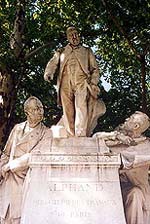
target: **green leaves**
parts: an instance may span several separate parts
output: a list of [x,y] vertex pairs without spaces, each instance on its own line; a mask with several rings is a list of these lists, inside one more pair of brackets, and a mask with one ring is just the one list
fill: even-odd
[[[148,75],[149,57],[148,50],[150,18],[149,10],[150,6],[147,0],[138,1],[130,0],[126,1],[122,0],[75,0],[34,0],[26,1],[25,10],[25,30],[22,38],[23,42],[23,47],[21,56],[16,60],[14,54],[9,45],[10,37],[13,32],[17,0],[12,1],[2,0],[0,4],[0,23],[1,27],[0,34],[0,40],[1,44],[0,53],[0,67],[7,67],[11,74],[15,83],[17,94],[17,98],[15,112],[15,122],[19,122],[24,118],[21,105],[28,96],[34,95],[40,98],[44,104],[46,112],[45,117],[45,122],[49,125],[56,122],[60,118],[62,111],[56,104],[56,92],[52,84],[47,84],[43,79],[43,75],[45,67],[48,61],[52,57],[54,50],[67,44],[65,31],[68,26],[73,25],[77,27],[81,32],[83,44],[93,47],[99,64],[101,75],[111,82],[111,89],[108,93],[102,89],[102,95],[107,105],[107,113],[99,123],[97,130],[108,130],[112,129],[127,116],[136,110],[141,109],[141,66],[140,62],[136,57],[145,53],[147,74],[146,78],[147,98],[149,101],[150,83]],[[29,53],[31,57],[26,57]]]

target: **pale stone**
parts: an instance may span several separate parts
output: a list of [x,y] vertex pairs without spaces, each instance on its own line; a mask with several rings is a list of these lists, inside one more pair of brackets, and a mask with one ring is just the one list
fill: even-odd
[[55,125],[51,127],[53,138],[65,138],[66,137],[67,139],[68,135],[65,128],[63,127],[65,126],[59,125]]
[[111,152],[121,154],[122,164],[122,169],[120,169],[120,178],[122,190],[123,200],[124,198],[124,204],[126,219],[127,224],[150,224],[150,187],[148,181],[148,174],[150,163],[150,139],[143,136],[142,137],[142,133],[148,129],[150,125],[150,121],[148,116],[141,112],[137,111],[127,119],[124,124],[120,126],[116,131],[109,133],[104,132],[96,133],[93,138],[99,138],[105,140],[106,145],[110,147]]
[[90,136],[97,123],[97,119],[101,116],[106,112],[106,108],[104,103],[102,100],[98,100],[97,97],[100,91],[98,86],[99,76],[99,72],[98,65],[96,61],[95,57],[91,49],[83,46],[80,43],[80,39],[79,35],[77,31],[74,27],[69,27],[67,30],[67,37],[69,44],[63,48],[57,50],[52,58],[48,63],[46,67],[44,75],[44,79],[49,82],[53,79],[57,73],[57,84],[58,98],[58,102],[63,108],[63,126],[65,127],[68,136],[77,136],[79,137]]
[[112,155],[108,152],[106,147],[107,156],[103,154],[104,149],[104,145],[96,139],[88,138],[84,137],[84,138],[53,139],[51,148],[44,149],[44,153],[37,150],[33,151],[30,160],[30,170],[26,179],[24,200],[22,214],[21,224],[44,224],[48,223],[55,224],[77,224],[75,223],[84,224],[97,224],[101,223],[106,224],[126,224],[125,220],[122,199],[118,173],[118,169],[120,166],[120,155]]
[[[35,97],[31,97],[27,99],[24,105],[24,110],[27,116],[27,121],[16,125],[15,126],[12,131],[7,142],[0,161],[0,177],[1,181],[0,186],[0,216],[2,219],[2,223],[5,224],[10,223],[14,224],[20,223],[21,212],[21,208],[23,192],[23,185],[28,169],[28,163],[31,151],[35,148],[46,135],[50,136],[51,132],[50,129],[46,128],[42,123],[43,115],[43,107],[41,102]],[[40,144],[39,149],[40,151]]]

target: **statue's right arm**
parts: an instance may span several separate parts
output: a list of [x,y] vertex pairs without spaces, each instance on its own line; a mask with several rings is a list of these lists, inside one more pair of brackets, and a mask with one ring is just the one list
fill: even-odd
[[56,51],[54,55],[50,60],[47,65],[44,73],[44,80],[50,82],[52,79],[53,81],[53,78],[57,69],[59,65],[60,51]]
[[25,153],[25,154],[17,158],[16,158],[9,162],[9,168],[11,172],[16,172],[21,171],[29,167],[29,163],[30,153]]
[[135,145],[135,144],[134,140],[130,137],[126,135],[124,135],[124,134],[117,131],[113,131],[111,132],[99,132],[94,134],[93,137],[100,138],[104,140],[105,140],[106,144],[106,145],[110,146],[114,146],[122,144],[129,145]]
[[4,175],[3,169],[4,170],[6,169],[4,168],[8,165],[5,164],[8,164],[9,160],[12,147],[13,142],[16,134],[15,135],[16,131],[16,126],[18,125],[15,125],[15,126],[12,130],[7,141],[1,156],[0,163],[0,177]]
[[116,140],[117,132],[118,131],[114,131],[110,132],[99,132],[95,133],[92,137],[96,138],[100,138],[106,140]]

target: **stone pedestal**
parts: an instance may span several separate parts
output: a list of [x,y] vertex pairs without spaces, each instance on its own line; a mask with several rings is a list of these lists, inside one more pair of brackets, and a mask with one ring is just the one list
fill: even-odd
[[88,138],[70,138],[68,139],[55,139],[49,144],[43,143],[43,148],[34,151],[31,157],[30,168],[25,185],[25,195],[23,205],[23,211],[21,224],[101,224],[126,224],[124,215],[122,199],[119,180],[118,169],[120,166],[120,157],[117,155],[109,155],[107,152],[107,148],[104,148],[103,142],[100,142],[96,139]]

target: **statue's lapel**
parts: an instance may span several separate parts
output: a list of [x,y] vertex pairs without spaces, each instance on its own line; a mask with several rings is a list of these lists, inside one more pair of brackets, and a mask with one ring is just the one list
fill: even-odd
[[27,146],[27,149],[24,150],[29,151],[31,151],[36,145],[40,140],[43,134],[43,131],[44,127],[41,123],[30,132],[22,137],[18,142],[17,146],[22,147],[20,148],[25,148],[21,146],[25,145]]
[[60,67],[61,65],[60,70],[60,72],[61,74],[67,61],[72,51],[72,49],[69,45],[69,43],[65,48],[65,50],[61,53],[60,60]]

